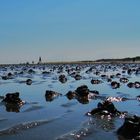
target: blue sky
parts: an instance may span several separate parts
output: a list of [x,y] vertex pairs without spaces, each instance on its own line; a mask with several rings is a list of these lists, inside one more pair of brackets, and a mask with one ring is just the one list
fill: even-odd
[[0,63],[20,63],[28,61],[30,62],[33,61],[37,62],[39,56],[42,56],[43,61],[62,61],[85,60],[93,60],[101,58],[116,58],[137,56],[140,55],[140,0],[1,0],[0,3]]

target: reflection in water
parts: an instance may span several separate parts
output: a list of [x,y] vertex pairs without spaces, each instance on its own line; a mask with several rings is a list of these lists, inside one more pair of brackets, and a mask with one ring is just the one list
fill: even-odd
[[42,106],[35,105],[30,107],[24,111],[22,112],[29,112],[39,110],[45,107]]
[[67,107],[65,108],[71,107],[77,104],[76,102],[70,102],[60,105],[63,107]]
[[88,123],[95,126],[96,128],[101,129],[108,132],[109,131],[113,131],[115,128],[115,117],[111,117],[110,115],[106,116],[103,115],[99,116],[101,115],[97,115],[93,117],[90,117],[89,122]]
[[77,99],[78,102],[82,104],[88,104],[89,102],[88,96],[80,97],[80,95]]
[[81,127],[81,128],[78,129],[63,135],[57,138],[57,140],[79,140],[77,139],[81,140],[85,139],[87,140],[92,138],[96,139],[96,138],[98,134],[98,132],[102,130],[104,132],[112,132],[116,129],[115,122],[115,118],[110,118],[106,116],[102,117],[98,115],[97,115],[93,117],[90,117],[88,121],[84,122]]
[[20,112],[20,110],[21,106],[17,104],[6,103],[5,105],[7,113],[8,112],[16,112],[16,113]]
[[87,138],[91,135],[95,133],[98,133],[93,129],[95,128],[91,127],[87,126],[87,127],[80,128],[79,130],[76,130],[63,135],[56,138],[56,140],[80,140],[87,137]]

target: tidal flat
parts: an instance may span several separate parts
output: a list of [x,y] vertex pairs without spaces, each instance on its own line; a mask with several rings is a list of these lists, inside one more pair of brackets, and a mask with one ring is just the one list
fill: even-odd
[[0,139],[5,140],[31,140],[29,139],[37,140],[41,139],[42,140],[106,140],[110,139],[115,140],[140,139],[140,64],[128,64],[121,63],[119,64],[50,64],[28,65],[6,65],[0,66]]

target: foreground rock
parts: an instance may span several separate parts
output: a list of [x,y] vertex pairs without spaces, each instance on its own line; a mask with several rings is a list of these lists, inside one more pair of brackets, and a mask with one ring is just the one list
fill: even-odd
[[89,94],[89,90],[87,86],[85,85],[81,85],[83,86],[78,87],[75,92],[76,92],[78,96],[87,96]]
[[16,93],[10,93],[6,94],[6,96],[3,100],[3,102],[8,103],[16,104],[20,104],[22,101],[19,97],[19,92],[14,92]]
[[140,117],[136,116],[131,117],[125,118],[124,124],[117,130],[117,133],[118,135],[127,139],[136,139],[136,140],[140,139]]
[[6,97],[1,101],[5,103],[6,111],[11,112],[19,112],[20,108],[24,103],[25,105],[25,102],[20,99],[19,96],[19,92],[14,92],[16,93],[10,93],[6,94]]
[[102,115],[109,115],[113,116],[111,115],[116,116],[121,115],[121,112],[116,109],[113,103],[107,100],[106,100],[102,103],[99,102],[97,106],[98,107],[94,109],[90,112],[88,112],[88,114],[93,115],[97,114]]
[[98,97],[99,93],[98,91],[94,90],[95,91],[91,91],[87,88],[89,87],[85,85],[83,85],[79,87],[74,91],[69,91],[66,95],[69,100],[73,99],[77,99],[78,102],[82,104],[86,104],[89,103],[90,98],[91,99],[95,99],[95,97]]

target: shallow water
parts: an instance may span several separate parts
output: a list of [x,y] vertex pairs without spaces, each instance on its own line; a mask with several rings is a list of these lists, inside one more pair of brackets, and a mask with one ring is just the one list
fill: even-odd
[[[116,140],[120,138],[116,135],[116,130],[124,123],[124,119],[119,117],[115,117],[110,119],[104,118],[99,117],[101,116],[86,116],[85,114],[89,111],[96,107],[98,103],[103,101],[100,99],[92,99],[86,104],[82,104],[75,99],[69,101],[65,95],[69,90],[74,91],[78,87],[82,85],[87,85],[90,90],[95,90],[99,91],[100,95],[106,98],[111,96],[114,97],[126,97],[135,100],[129,100],[122,102],[113,102],[116,108],[120,111],[127,111],[131,115],[135,114],[140,115],[140,102],[136,100],[136,96],[140,95],[140,89],[132,88],[128,88],[126,84],[121,83],[121,87],[117,89],[112,89],[109,83],[104,79],[99,76],[94,74],[94,71],[89,73],[85,73],[90,67],[95,65],[82,65],[80,72],[82,79],[77,81],[66,73],[65,69],[60,73],[56,73],[58,72],[58,68],[49,74],[43,75],[42,72],[44,66],[46,71],[48,71],[54,67],[50,65],[42,66],[40,65],[33,69],[37,72],[34,74],[26,74],[28,73],[14,75],[14,79],[4,80],[0,79],[0,96],[4,96],[8,93],[19,92],[20,94],[20,98],[26,102],[18,111],[14,112],[7,110],[5,105],[2,102],[0,105],[0,139],[9,140],[26,140],[30,139],[37,140],[41,139],[42,140],[75,140],[79,139],[86,140],[103,140],[112,139]],[[59,96],[51,102],[47,102],[45,99],[45,90],[52,90],[62,94],[62,96]],[[122,66],[116,66],[116,69],[109,69],[105,73],[104,70],[99,64],[95,67],[103,74],[115,74],[121,71]],[[20,72],[22,70],[23,66],[14,67],[12,71],[9,65],[6,70],[0,69],[0,74],[1,76],[8,73]],[[140,81],[140,75],[133,74],[129,75],[125,72],[124,76],[127,76],[130,82]],[[63,73],[66,75],[68,79],[66,83],[62,84],[58,79],[59,75]],[[103,83],[96,85],[92,85],[90,81],[95,78],[101,79]],[[30,77],[33,81],[32,85],[26,85],[24,81]],[[76,67],[75,65],[68,65],[69,68]],[[119,81],[118,77],[112,80]],[[134,66],[139,68],[139,65]]]

